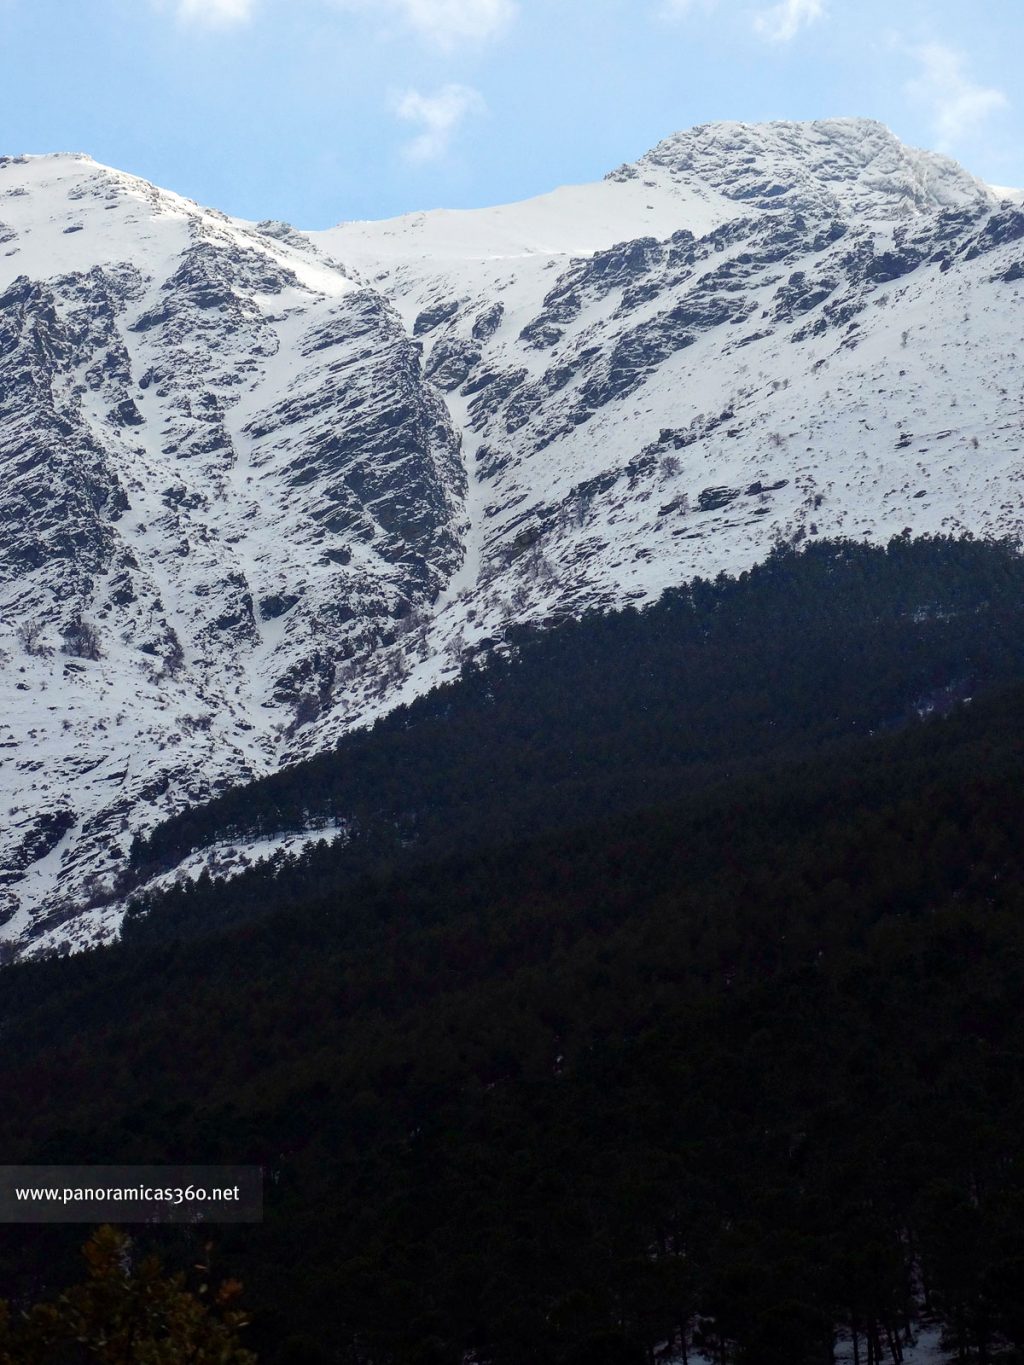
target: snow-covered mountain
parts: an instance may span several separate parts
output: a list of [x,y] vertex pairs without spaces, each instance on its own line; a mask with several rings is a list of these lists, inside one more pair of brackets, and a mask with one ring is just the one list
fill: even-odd
[[79,156],[0,159],[0,788],[0,933],[13,950],[78,946],[113,934],[120,910],[109,895],[131,837],[183,805],[334,743],[342,732],[432,685],[516,621],[652,599],[673,582],[751,565],[779,538],[842,535],[882,540],[903,530],[1018,534],[1022,528],[1024,208],[945,158],[907,148],[875,122],[836,120],[806,124],[713,124],[676,135],[601,182],[490,210],[426,213],[306,234],[280,223],[244,224]]

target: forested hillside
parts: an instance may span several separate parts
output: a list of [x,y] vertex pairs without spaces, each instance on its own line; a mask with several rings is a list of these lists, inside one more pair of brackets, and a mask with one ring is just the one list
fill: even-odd
[[[167,822],[133,847],[131,883],[172,869],[194,850],[322,827],[327,841],[342,836],[331,850],[308,849],[301,861],[278,856],[269,867],[220,887],[207,878],[177,893],[138,896],[126,931],[165,936],[297,900],[380,864],[442,857],[657,804],[728,780],[776,755],[811,753],[949,709],[958,700],[1024,676],[1024,561],[1009,544],[938,538],[894,540],[886,549],[843,542],[817,542],[798,552],[782,546],[762,565],[734,579],[700,580],[667,593],[653,608],[569,620],[551,631],[518,630],[480,666],[464,668],[462,678],[342,740],[335,751],[241,788]],[[142,916],[157,903],[161,909],[143,929]]]
[[[820,1365],[854,1335],[860,1361],[896,1360],[923,1320],[941,1323],[952,1359],[1019,1361],[1024,1355],[1024,1015],[1024,702],[1019,621],[1021,563],[1006,546],[895,543],[887,553],[834,546],[778,556],[754,576],[674,593],[652,613],[585,622],[543,639],[518,641],[515,655],[354,739],[348,789],[340,751],[280,782],[278,807],[366,800],[367,844],[326,850],[224,887],[209,882],[149,907],[118,946],[71,959],[14,965],[3,972],[0,1143],[9,1160],[260,1162],[269,1170],[266,1223],[218,1236],[218,1262],[246,1282],[262,1361],[383,1365],[641,1365],[666,1345],[731,1365]],[[0,1293],[39,1294],[73,1257],[75,1230],[5,1229],[0,1244]],[[195,1248],[183,1232],[156,1234],[166,1258],[188,1264]],[[230,798],[202,815],[201,837],[237,818]],[[426,833],[393,828],[395,812],[418,811]],[[468,785],[445,805],[443,784],[465,769]],[[459,819],[481,812],[461,852]]]
[[[1024,536],[1020,486],[1021,304],[1024,275],[1024,208],[947,157],[909,147],[872,119],[828,118],[805,122],[709,122],[675,133],[597,182],[486,209],[423,212],[307,233],[281,222],[240,220],[82,155],[0,156],[0,856],[0,951],[15,956],[79,950],[117,937],[132,841],[225,791],[326,752],[355,729],[455,677],[462,663],[517,628],[654,603],[667,587],[763,563],[773,545],[839,538],[883,547],[894,535]],[[238,827],[296,818],[295,800],[272,787]],[[754,717],[737,712],[737,743],[746,747]],[[214,0],[181,0],[166,8],[207,9]],[[448,9],[471,0],[414,0]],[[472,0],[509,10],[515,0]]]

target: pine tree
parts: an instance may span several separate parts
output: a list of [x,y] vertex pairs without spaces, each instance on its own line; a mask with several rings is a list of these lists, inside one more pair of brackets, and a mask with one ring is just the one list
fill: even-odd
[[[99,1229],[82,1249],[88,1267],[85,1281],[49,1300],[19,1313],[0,1301],[0,1365],[62,1365],[69,1360],[111,1365],[256,1365],[256,1356],[241,1347],[237,1336],[248,1320],[245,1314],[231,1307],[241,1293],[240,1283],[229,1278],[216,1287],[204,1281],[195,1292],[187,1288],[183,1274],[165,1275],[157,1257],[148,1256],[135,1263],[131,1238],[109,1226]],[[208,1265],[196,1268],[208,1274]]]

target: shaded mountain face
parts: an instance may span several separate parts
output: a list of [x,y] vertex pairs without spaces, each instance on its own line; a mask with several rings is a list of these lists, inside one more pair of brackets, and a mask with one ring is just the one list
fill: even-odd
[[776,541],[835,535],[882,541],[901,531],[1018,535],[1022,524],[1020,279],[1024,278],[1024,213],[945,158],[907,149],[877,123],[844,119],[814,124],[712,125],[677,135],[601,182],[495,210],[426,214],[315,233],[232,220],[78,156],[0,159],[0,785],[0,933],[13,951],[83,946],[115,933],[121,910],[110,894],[132,837],[184,806],[334,744],[345,731],[424,691],[518,623],[653,599],[668,585],[757,563]]

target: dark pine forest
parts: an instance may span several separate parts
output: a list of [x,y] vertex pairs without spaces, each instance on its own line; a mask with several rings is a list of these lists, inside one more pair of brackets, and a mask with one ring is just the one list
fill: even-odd
[[[838,543],[777,552],[754,572],[670,591],[654,607],[511,635],[499,653],[323,756],[167,822],[133,849],[135,886],[192,850],[321,824],[332,841],[222,883],[212,876],[160,895],[137,892],[121,943],[83,956],[6,967],[0,1004],[0,1142],[9,1162],[261,1162],[268,1172],[266,1222],[215,1233],[217,1262],[246,1285],[250,1345],[268,1365],[634,1365],[703,1355],[720,1365],[897,1364],[924,1325],[941,1329],[950,1361],[1024,1362],[1024,561],[1010,545],[901,538],[884,550]],[[74,1275],[78,1229],[5,1229],[0,1237],[0,1297],[28,1302]],[[206,1232],[141,1230],[170,1266],[192,1264]]]

